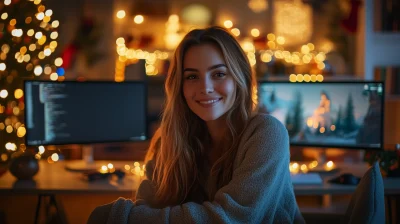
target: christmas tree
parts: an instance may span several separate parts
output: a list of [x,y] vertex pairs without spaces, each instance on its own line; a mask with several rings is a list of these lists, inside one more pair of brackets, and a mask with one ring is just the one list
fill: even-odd
[[357,129],[357,126],[354,114],[354,108],[352,96],[353,95],[349,94],[345,111],[344,126],[344,132],[346,133],[350,133]]
[[63,80],[64,71],[61,66],[63,62],[61,58],[56,58],[55,53],[58,35],[57,28],[59,25],[59,21],[53,19],[53,11],[47,8],[41,0],[5,0],[0,3],[0,104],[0,163],[6,164],[10,159],[12,154],[17,151],[24,151],[26,148],[24,139],[26,132],[24,121],[24,103],[23,80],[28,79],[50,79],[54,81]]

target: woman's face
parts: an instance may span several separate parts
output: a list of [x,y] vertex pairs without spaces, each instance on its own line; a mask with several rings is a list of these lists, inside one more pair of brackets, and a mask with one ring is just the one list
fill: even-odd
[[183,65],[183,94],[190,109],[198,116],[205,121],[213,121],[223,117],[224,114],[232,108],[236,95],[236,86],[233,78],[228,69],[221,51],[220,51],[218,47],[212,44],[202,44],[188,48],[184,56]]

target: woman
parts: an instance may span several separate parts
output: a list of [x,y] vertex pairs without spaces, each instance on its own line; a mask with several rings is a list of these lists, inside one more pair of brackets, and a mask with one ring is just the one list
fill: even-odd
[[166,93],[166,102],[160,127],[153,138],[146,159],[148,180],[143,181],[139,188],[135,202],[121,198],[110,204],[96,208],[89,218],[89,222],[97,223],[101,220],[110,223],[284,223],[303,222],[296,203],[289,171],[289,143],[287,131],[279,121],[270,116],[253,113],[255,107],[252,98],[255,82],[247,57],[234,37],[227,31],[218,27],[193,30],[186,35],[176,50],[165,85]]

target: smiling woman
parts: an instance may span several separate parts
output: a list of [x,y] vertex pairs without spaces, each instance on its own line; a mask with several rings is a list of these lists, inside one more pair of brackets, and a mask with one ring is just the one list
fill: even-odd
[[303,223],[294,195],[289,169],[289,142],[287,130],[278,120],[268,115],[256,114],[253,110],[254,103],[252,99],[255,81],[247,57],[234,37],[227,31],[219,27],[193,30],[186,35],[176,50],[165,85],[167,99],[160,128],[154,135],[146,157],[146,174],[148,179],[144,180],[139,187],[135,202],[122,198],[109,204],[98,207],[91,214],[88,223],[147,223],[152,222],[161,223]]
[[[195,46],[189,49],[186,53],[184,61],[184,72],[183,93],[190,110],[206,122],[209,130],[213,128],[212,123],[216,128],[223,127],[225,122],[223,117],[233,106],[236,94],[236,86],[233,76],[229,72],[222,54],[219,48],[213,44],[202,44],[204,45]],[[223,125],[214,125],[219,123]]]

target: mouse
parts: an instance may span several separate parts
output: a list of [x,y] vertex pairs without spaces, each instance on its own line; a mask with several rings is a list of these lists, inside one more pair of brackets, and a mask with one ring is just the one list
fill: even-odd
[[360,179],[361,178],[357,177],[350,173],[343,173],[341,175],[330,180],[329,181],[330,183],[334,183],[346,185],[357,185],[359,183]]

